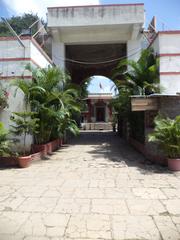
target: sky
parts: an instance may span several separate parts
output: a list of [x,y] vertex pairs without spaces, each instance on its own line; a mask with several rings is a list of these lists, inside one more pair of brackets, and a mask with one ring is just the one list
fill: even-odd
[[41,17],[46,18],[46,11],[48,6],[63,6],[82,5],[111,4],[134,3],[144,3],[146,12],[146,22],[150,21],[154,15],[157,17],[157,21],[159,30],[166,29],[164,30],[175,29],[180,29],[180,0],[30,0],[26,1],[20,0],[0,0],[0,16],[7,17],[14,15],[21,14],[25,12],[30,12],[37,13]]
[[[68,6],[79,5],[83,5],[114,4],[139,3],[144,3],[145,7],[146,23],[145,27],[149,23],[154,15],[157,19],[157,24],[158,30],[173,30],[175,29],[180,30],[180,0],[27,0],[29,1],[23,0],[0,0],[0,17],[4,17],[6,18],[24,13],[24,12],[28,13],[29,12],[38,13],[39,17],[46,18],[47,7],[56,6]],[[96,77],[91,83],[89,90],[92,92],[107,92],[111,90],[112,83],[102,77]],[[100,83],[103,84],[103,88],[99,87]]]
[[115,95],[115,85],[112,80],[109,79],[105,77],[101,76],[94,76],[90,83],[90,85],[88,87],[88,91],[91,93],[113,93],[111,94]]

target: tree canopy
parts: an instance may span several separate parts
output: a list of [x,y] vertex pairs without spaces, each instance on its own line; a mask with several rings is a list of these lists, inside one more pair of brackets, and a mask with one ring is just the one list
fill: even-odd
[[[38,15],[37,14],[29,13],[25,13],[21,16],[14,16],[8,19],[7,20],[12,27],[18,35],[21,34],[22,30],[24,29],[28,29],[30,25],[39,19]],[[5,23],[2,21],[0,21],[0,36],[12,36],[12,34],[9,30]],[[32,30],[32,34],[36,32],[37,30],[37,26],[38,25],[34,26]]]

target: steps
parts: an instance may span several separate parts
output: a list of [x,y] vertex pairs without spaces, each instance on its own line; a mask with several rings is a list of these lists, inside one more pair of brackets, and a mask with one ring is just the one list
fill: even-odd
[[85,130],[112,130],[112,123],[110,122],[107,123],[103,122],[100,122],[96,123],[83,123],[82,125],[82,129]]

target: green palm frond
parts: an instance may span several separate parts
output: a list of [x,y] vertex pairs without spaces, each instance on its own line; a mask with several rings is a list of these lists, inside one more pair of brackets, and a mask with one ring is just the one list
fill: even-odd
[[149,134],[148,139],[151,142],[157,142],[164,152],[168,157],[180,157],[180,116],[178,116],[174,119],[166,118],[160,115],[155,118],[155,128],[153,133]]

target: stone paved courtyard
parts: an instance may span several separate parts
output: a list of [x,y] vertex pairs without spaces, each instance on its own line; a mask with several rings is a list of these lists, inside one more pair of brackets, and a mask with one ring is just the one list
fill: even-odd
[[169,239],[176,240],[180,239],[180,174],[170,172],[166,168],[145,164],[143,157],[127,145],[118,137],[109,132],[97,132],[91,133],[85,132],[77,139],[73,139],[72,143],[55,153],[47,160],[40,161],[33,164],[30,168],[24,169],[0,169],[0,240],[38,240],[103,239],[125,240],[150,239],[156,240],[161,239]]

